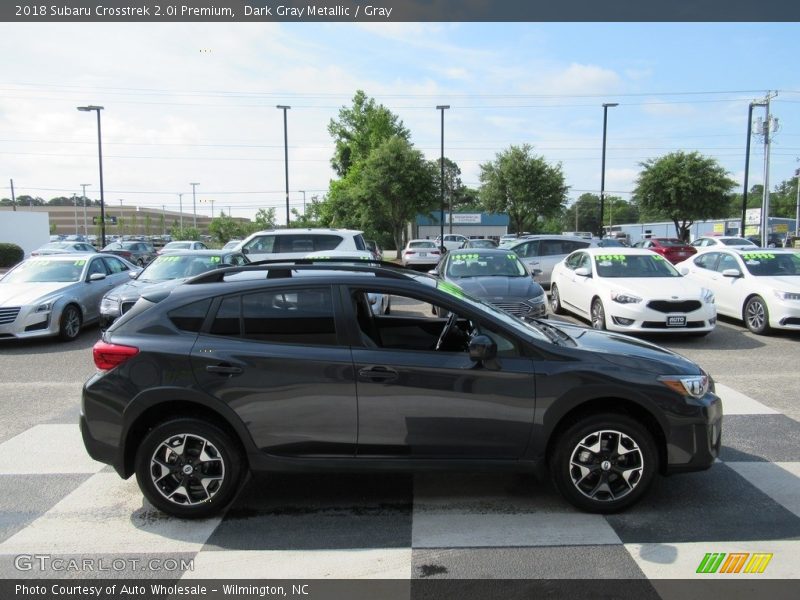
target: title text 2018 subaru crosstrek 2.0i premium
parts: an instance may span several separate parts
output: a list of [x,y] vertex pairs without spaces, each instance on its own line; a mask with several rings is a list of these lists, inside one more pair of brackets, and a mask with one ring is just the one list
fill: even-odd
[[[105,333],[93,350],[98,371],[84,386],[80,427],[90,456],[112,465],[123,478],[135,474],[145,496],[158,509],[182,517],[204,517],[219,511],[232,500],[247,470],[395,470],[477,468],[534,470],[547,465],[558,490],[574,505],[592,512],[614,512],[637,502],[657,474],[703,470],[712,464],[720,449],[722,409],[709,376],[693,362],[655,345],[620,335],[543,320],[526,322],[469,296],[450,283],[397,267],[306,259],[305,264],[261,265],[222,269],[199,276],[169,292],[146,295]],[[392,315],[375,315],[367,302],[369,293],[392,295]]]

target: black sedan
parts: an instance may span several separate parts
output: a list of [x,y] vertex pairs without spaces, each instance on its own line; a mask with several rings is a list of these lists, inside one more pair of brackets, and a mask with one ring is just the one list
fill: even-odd
[[194,250],[192,251],[179,251],[158,257],[129,281],[109,291],[103,298],[100,305],[100,327],[105,330],[119,317],[129,310],[144,292],[159,289],[168,291],[192,277],[220,267],[239,266],[250,263],[247,257],[239,251],[213,250]]
[[520,318],[539,318],[546,317],[547,304],[543,288],[533,280],[533,276],[512,250],[474,248],[451,251],[430,274],[458,286],[469,294],[492,304]]

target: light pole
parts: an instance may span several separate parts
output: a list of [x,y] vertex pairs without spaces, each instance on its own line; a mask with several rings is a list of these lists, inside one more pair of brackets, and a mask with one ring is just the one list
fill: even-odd
[[179,221],[179,226],[182,234],[183,226],[183,218],[182,201],[182,197],[183,193],[178,193],[179,199],[179,214],[180,212]]
[[101,128],[101,120],[100,111],[105,108],[101,106],[87,105],[89,106],[80,106],[76,108],[80,111],[86,112],[95,111],[97,115],[98,149],[99,165],[100,204],[101,236],[101,248],[106,246],[106,235],[105,216],[104,193],[102,157]]
[[797,189],[796,204],[795,231],[795,236],[800,238],[800,169],[796,169],[795,175],[796,177],[796,185]]
[[75,234],[77,237],[78,233],[78,227],[77,206],[77,198],[75,194],[73,194],[74,214]]
[[[437,105],[435,109],[440,110],[441,116],[441,148],[440,171],[440,246],[444,247],[444,165],[444,111],[450,108],[450,105]],[[452,229],[452,212],[450,215],[450,226]]]
[[193,203],[193,228],[197,230],[196,209],[196,187],[200,183],[189,183],[192,187]]
[[84,228],[84,234],[88,240],[87,217],[86,204],[87,200],[86,195],[86,188],[92,184],[80,184],[83,190],[83,195],[82,193],[83,201],[83,206]]
[[290,221],[289,198],[288,158],[288,141],[287,118],[287,110],[292,107],[285,105],[277,105],[276,108],[283,110],[284,132],[285,167],[285,191],[286,213],[286,226],[289,227]]
[[607,116],[608,108],[618,106],[618,103],[603,103],[603,128],[602,149],[601,172],[600,206],[600,215],[598,237],[603,238],[604,208],[605,174],[606,149],[607,131]]
[[746,147],[745,166],[744,173],[743,192],[742,213],[740,227],[740,236],[744,237],[745,233],[748,190],[749,172],[750,150],[752,131],[752,120],[753,108],[759,106],[765,106],[765,103],[750,102],[748,106],[748,121]]
[[211,218],[213,221],[214,215],[214,199],[208,199],[204,200],[201,200],[201,203],[211,203]]

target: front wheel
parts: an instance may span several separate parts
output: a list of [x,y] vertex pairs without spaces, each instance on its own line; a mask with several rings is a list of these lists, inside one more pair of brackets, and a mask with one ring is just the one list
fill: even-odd
[[564,497],[575,506],[586,511],[600,513],[612,513],[628,507],[638,501],[650,485],[658,468],[657,451],[651,434],[638,422],[624,415],[610,414],[599,414],[586,417],[565,430],[556,441],[549,465],[554,483]]
[[592,303],[590,311],[591,323],[592,328],[599,330],[606,330],[606,319],[604,309],[602,302],[598,297]]
[[181,518],[200,518],[212,516],[227,506],[237,492],[242,473],[243,458],[238,446],[224,431],[203,420],[184,418],[170,421],[158,425],[147,434],[138,449],[136,456],[136,478],[141,491],[153,506],[166,513]]
[[552,284],[551,288],[550,305],[552,313],[558,315],[562,314],[564,312],[560,300],[560,296],[559,291],[556,285]]
[[81,313],[77,306],[70,304],[65,307],[60,318],[59,329],[59,336],[62,341],[72,341],[76,339],[80,332],[82,321]]
[[751,332],[761,335],[766,333],[770,330],[769,321],[769,312],[765,301],[759,296],[754,296],[748,300],[745,306],[744,313],[744,320],[747,327]]

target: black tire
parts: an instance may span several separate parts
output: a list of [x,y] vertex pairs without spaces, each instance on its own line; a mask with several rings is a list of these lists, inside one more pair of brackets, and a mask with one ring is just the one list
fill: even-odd
[[79,336],[82,324],[82,317],[80,309],[75,304],[69,304],[63,310],[59,322],[59,338],[64,342],[74,341]]
[[552,314],[560,315],[564,313],[564,310],[561,304],[559,291],[556,285],[552,283],[550,293],[550,306]]
[[593,328],[599,330],[606,330],[606,318],[602,302],[599,298],[595,298],[592,302],[590,312],[590,321]]
[[[649,431],[638,422],[624,415],[609,413],[587,416],[563,431],[556,441],[549,463],[550,472],[557,489],[572,504],[581,510],[597,513],[614,513],[635,504],[646,492],[658,470],[658,455],[653,438]],[[621,455],[616,452],[620,447],[628,450]],[[597,443],[597,453],[591,451]]]
[[[179,518],[205,518],[217,514],[231,502],[238,490],[243,473],[244,460],[240,448],[226,432],[203,420],[187,418],[182,418],[165,422],[152,429],[145,437],[137,449],[135,464],[137,481],[142,493],[152,505],[163,512]],[[203,450],[209,459],[201,460]],[[181,453],[176,452],[170,448],[181,448]],[[207,485],[202,482],[211,480]]]
[[770,331],[769,320],[769,312],[765,301],[759,296],[754,296],[749,299],[745,305],[743,313],[743,319],[745,324],[750,331],[756,334],[761,335],[768,333]]

